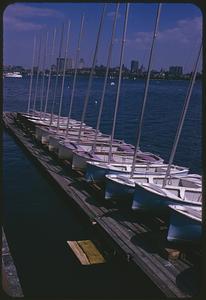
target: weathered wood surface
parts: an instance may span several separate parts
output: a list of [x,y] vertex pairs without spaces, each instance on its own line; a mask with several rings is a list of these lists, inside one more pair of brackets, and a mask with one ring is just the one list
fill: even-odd
[[119,208],[102,199],[100,190],[92,188],[87,184],[82,177],[70,169],[68,164],[62,164],[52,155],[41,146],[36,143],[34,139],[24,126],[20,130],[15,121],[16,113],[4,113],[3,119],[5,125],[16,138],[32,156],[43,168],[63,191],[69,196],[68,199],[85,213],[96,227],[106,235],[119,253],[129,261],[137,265],[160,289],[167,297],[190,297],[195,295],[199,292],[201,279],[200,277],[199,262],[192,262],[187,258],[187,254],[184,258],[168,259],[168,250],[171,246],[166,240],[166,226],[163,220],[158,217],[140,214],[136,215],[132,214],[129,210]]
[[106,262],[103,256],[102,255],[91,240],[83,240],[81,241],[67,241],[68,244],[74,253],[81,263],[81,264],[86,265],[99,264],[104,263]]
[[3,228],[2,229],[2,273],[1,271],[2,277],[2,286],[5,293],[11,297],[17,297],[19,298],[24,296],[18,276],[16,268],[12,257],[9,248],[6,238]]

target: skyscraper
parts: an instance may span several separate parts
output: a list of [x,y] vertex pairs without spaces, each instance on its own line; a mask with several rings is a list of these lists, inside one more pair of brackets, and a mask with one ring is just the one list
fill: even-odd
[[132,60],[131,63],[131,73],[138,73],[139,66],[139,62],[135,60]]
[[[63,73],[64,69],[65,58],[57,58],[57,70],[61,73]],[[68,66],[68,57],[66,60],[66,70]]]
[[172,75],[177,76],[181,76],[183,73],[183,67],[181,66],[170,66],[169,69],[169,73]]

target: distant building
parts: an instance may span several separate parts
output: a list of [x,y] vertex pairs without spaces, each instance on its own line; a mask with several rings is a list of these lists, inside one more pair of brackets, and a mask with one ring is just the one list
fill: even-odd
[[79,65],[79,69],[81,69],[85,68],[85,63],[83,58],[80,58]]
[[51,66],[51,70],[52,72],[56,72],[57,70],[57,68],[55,64],[52,64]]
[[169,69],[169,74],[173,76],[182,76],[183,72],[183,67],[181,66],[170,66]]
[[67,70],[70,70],[74,68],[74,62],[72,58],[68,58],[67,65]]
[[131,63],[131,73],[138,73],[139,67],[139,62],[134,60],[132,60]]
[[144,74],[145,70],[143,65],[142,64],[139,70],[139,75],[142,76]]
[[21,66],[13,66],[12,69],[13,72],[23,72],[24,70],[25,69]]
[[[57,58],[57,65],[56,63],[57,67],[57,70],[61,73],[63,73],[64,70],[65,58]],[[68,67],[68,58],[66,58],[66,70]]]
[[34,66],[33,69],[34,74],[37,74],[39,69],[38,66]]

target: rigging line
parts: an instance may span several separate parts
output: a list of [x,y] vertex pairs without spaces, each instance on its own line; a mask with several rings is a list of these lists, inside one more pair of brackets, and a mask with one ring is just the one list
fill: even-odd
[[188,108],[188,107],[191,97],[197,73],[198,65],[201,54],[202,48],[202,44],[201,44],[199,49],[197,59],[194,66],[193,73],[192,72],[191,78],[188,89],[183,107],[176,134],[174,142],[170,156],[168,165],[165,177],[163,183],[162,187],[163,189],[166,184],[167,178],[169,176],[170,172],[171,166],[173,162],[177,147],[178,143],[181,133],[185,118]]
[[84,23],[84,15],[83,13],[81,20],[81,22],[79,36],[77,47],[76,53],[75,64],[75,71],[73,81],[71,96],[71,100],[70,101],[68,117],[66,130],[65,135],[66,138],[68,136],[68,132],[70,123],[71,115],[73,104],[74,96],[76,85],[76,80],[79,63],[79,60],[80,48],[82,36]]
[[94,141],[92,148],[92,152],[94,152],[96,150],[96,146],[97,138],[99,130],[100,124],[103,108],[105,95],[108,78],[109,70],[111,62],[112,52],[112,50],[114,42],[116,27],[117,20],[118,16],[119,6],[119,2],[116,7],[116,11],[115,13],[113,25],[112,30],[111,40],[110,42],[108,54],[107,65],[105,77],[104,83],[100,105],[98,117],[96,127],[96,129]]
[[104,4],[104,5],[101,16],[98,33],[97,37],[95,50],[94,53],[92,66],[89,79],[88,86],[85,99],[82,115],[79,132],[78,135],[78,142],[76,143],[79,143],[81,137],[82,129],[85,118],[86,110],[87,110],[88,102],[90,94],[91,86],[92,84],[93,74],[95,67],[97,56],[99,45],[100,39],[100,35],[102,30],[103,22],[105,15],[107,4]]
[[153,56],[155,41],[158,34],[158,29],[161,11],[162,4],[158,4],[157,14],[156,17],[155,26],[153,34],[152,44],[151,46],[149,59],[148,66],[147,77],[145,86],[144,95],[141,112],[139,126],[138,125],[137,135],[137,139],[134,154],[133,159],[131,172],[130,176],[132,177],[134,173],[136,161],[137,154],[139,150],[140,146],[140,141],[142,129],[143,120],[145,109],[147,99],[149,83],[150,79],[151,69],[151,65]]
[[63,40],[64,30],[64,22],[62,23],[61,34],[59,46],[59,50],[58,61],[56,75],[54,91],[52,102],[51,112],[50,119],[49,129],[50,131],[51,127],[53,121],[54,109],[56,96],[58,81],[58,79],[60,71],[60,64],[61,52]]
[[64,63],[63,76],[61,90],[60,100],[59,104],[59,108],[57,124],[57,132],[59,131],[60,123],[60,118],[62,106],[63,95],[64,87],[65,78],[67,57],[68,51],[69,41],[70,31],[71,21],[68,21],[68,26],[66,40],[65,52]]
[[33,49],[33,56],[32,60],[31,75],[30,80],[29,95],[28,103],[27,112],[29,114],[31,103],[32,87],[33,82],[34,68],[35,57],[36,47],[36,35],[34,36]]
[[[50,66],[49,76],[47,86],[46,98],[45,103],[44,112],[44,116],[43,114],[44,119],[45,119],[47,108],[48,102],[49,92],[51,79],[52,71],[52,66]],[[55,43],[56,39],[56,27],[53,32],[53,36],[52,47],[50,59],[50,64],[52,64],[52,59],[54,56]]]
[[41,52],[42,42],[42,38],[43,32],[40,37],[39,47],[38,52],[37,69],[36,82],[35,88],[35,92],[33,106],[33,115],[35,115],[36,100],[37,96],[38,83],[39,79],[40,69],[40,60]]
[[43,64],[42,67],[43,71],[42,86],[41,96],[40,107],[40,121],[42,118],[43,102],[44,90],[45,83],[45,79],[46,63],[46,56],[48,48],[48,32],[47,30],[46,37],[44,52]]
[[110,163],[112,158],[112,148],[114,137],[116,122],[118,106],[119,106],[120,91],[122,75],[122,71],[124,54],[126,38],[127,25],[128,21],[129,7],[130,6],[129,3],[127,3],[125,13],[124,27],[122,41],[120,59],[120,65],[119,74],[117,91],[115,107],[114,115],[113,120],[112,132],[111,137],[109,150],[108,157],[108,163]]

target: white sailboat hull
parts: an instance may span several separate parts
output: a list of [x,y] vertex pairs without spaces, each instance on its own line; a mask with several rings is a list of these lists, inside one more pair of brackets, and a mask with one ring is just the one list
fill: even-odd
[[169,205],[180,205],[197,206],[201,206],[202,202],[200,201],[202,192],[201,188],[196,188],[176,187],[170,191],[170,189],[168,188],[161,189],[163,188],[156,186],[158,185],[153,185],[145,183],[146,184],[135,184],[135,191],[133,196],[132,209],[135,210],[154,211],[158,211],[168,209]]
[[[126,175],[130,174],[131,172],[132,163],[115,163],[111,162],[110,164],[102,162],[93,162],[89,161],[87,164],[85,177],[87,182],[101,182],[105,180],[105,176],[109,174],[121,174],[119,173]],[[164,174],[165,172],[165,168],[163,164],[163,159],[157,156],[155,156],[156,158],[156,162],[151,162],[144,157],[145,159],[146,160],[140,159],[139,161],[137,160],[134,173],[137,174],[141,174],[145,173],[147,174],[151,174],[151,175],[155,173],[155,168],[159,168],[159,174]],[[145,154],[141,152],[140,151],[139,155],[141,158],[141,154]],[[147,153],[149,159],[151,153]]]
[[[57,154],[60,152],[59,149],[65,147],[62,147],[62,144],[65,145],[68,150],[70,152],[70,148],[73,148],[73,144],[76,144],[77,146],[78,138],[78,133],[77,131],[75,135],[75,131],[71,131],[68,135],[66,139],[65,140],[65,135],[53,135],[49,136],[48,147],[49,145],[49,150],[52,151],[56,152]],[[88,129],[84,131],[83,131],[81,135],[81,139],[80,142],[83,143],[83,142],[88,143],[93,140],[94,140],[95,133],[94,130],[90,130]],[[100,133],[99,132],[98,140],[105,140],[104,136]],[[72,142],[72,147],[69,148],[70,142]],[[71,152],[70,154],[69,152],[69,158],[71,156]],[[60,153],[60,157],[58,158],[62,159]],[[75,149],[79,148],[78,145]],[[84,150],[84,149],[80,147],[80,149]],[[64,150],[65,151],[67,149],[64,149]],[[90,149],[90,147],[87,148]]]
[[[108,152],[102,153],[95,152],[94,154],[90,154],[89,152],[78,151],[74,151],[73,154],[72,165],[72,169],[77,170],[85,171],[87,166],[87,161],[91,161],[104,162],[108,161]],[[133,154],[132,152],[128,151],[122,152],[124,151],[116,151],[114,152],[113,153],[113,161],[121,163],[126,162],[132,162]]]
[[[187,207],[181,206],[177,205],[179,206],[170,206],[170,223],[168,231],[167,240],[170,242],[185,242],[196,243],[201,241],[202,231],[202,218],[194,218],[189,212],[189,214],[184,212],[187,212]],[[200,213],[202,212],[202,208],[200,207],[190,207]]]
[[[73,152],[76,151],[88,151],[88,152],[92,150],[92,146],[94,142],[94,136],[90,135],[87,140],[83,137],[79,143],[68,143],[60,142],[59,144],[58,155],[59,159],[64,159],[71,160],[73,156]],[[108,145],[110,141],[110,137],[104,134],[98,136],[96,144],[97,145],[97,149],[99,152],[104,151],[108,149]],[[114,140],[113,147],[120,147],[124,145],[124,141],[120,140]]]
[[[49,127],[41,127],[37,126],[36,128],[35,135],[36,139],[42,143],[43,144],[47,144],[49,141],[50,136],[56,135],[57,133],[55,132],[57,131],[52,128],[49,130]],[[69,134],[72,135],[76,136],[78,135],[79,127],[77,126],[69,128]],[[58,135],[61,136],[65,136],[65,130],[61,129],[58,132]],[[93,130],[92,127],[88,126],[85,126],[85,130],[91,131]]]
[[[119,200],[129,198],[133,196],[135,189],[135,183],[149,183],[156,184],[162,186],[164,178],[166,173],[161,173],[155,172],[146,174],[140,171],[139,174],[134,174],[133,178],[130,178],[130,175],[126,175],[120,174],[116,175],[114,174],[110,174],[105,176],[105,199],[117,199]],[[200,176],[196,174],[192,174],[192,176],[187,174],[189,170],[187,168],[175,166],[172,166],[170,172],[172,177],[167,179],[167,184],[174,186],[179,186],[197,188],[201,188],[201,183]]]

